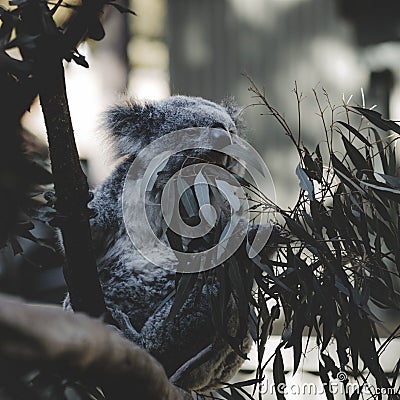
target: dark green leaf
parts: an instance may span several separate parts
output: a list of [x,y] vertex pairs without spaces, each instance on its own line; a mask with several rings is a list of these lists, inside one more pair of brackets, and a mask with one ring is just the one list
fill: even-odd
[[282,389],[285,387],[285,380],[284,367],[283,360],[280,348],[278,348],[275,353],[275,356],[273,366],[273,373],[275,389],[275,392],[277,400],[285,400],[285,396]]
[[242,388],[242,387],[254,385],[258,383],[260,381],[257,379],[251,379],[247,380],[233,383],[232,382],[231,386],[237,388]]
[[4,48],[6,49],[10,49],[16,47],[33,50],[36,46],[37,39],[39,38],[39,35],[19,35],[13,40],[8,43]]
[[325,370],[331,372],[335,378],[340,369],[335,365],[335,364],[333,360],[329,355],[322,353],[321,352],[321,357],[324,362],[325,366]]
[[361,395],[362,391],[363,390],[355,390],[350,397],[350,400],[358,400],[360,395]]
[[13,251],[14,255],[14,256],[19,254],[23,253],[23,249],[18,240],[14,238],[10,238],[10,240],[9,241]]
[[359,239],[352,225],[349,221],[348,217],[345,215],[344,210],[339,193],[338,192],[334,194],[333,201],[332,220],[333,226],[337,229],[340,234],[342,239],[344,239],[344,246],[348,245],[352,248],[356,247],[361,252],[361,248],[358,243]]
[[325,390],[325,394],[328,400],[334,400],[334,397],[330,386],[330,382],[329,377],[327,371],[328,371],[327,368],[324,367],[320,361],[319,366],[319,376],[323,384],[324,390]]
[[379,128],[386,131],[391,130],[395,132],[400,134],[400,126],[394,122],[390,120],[383,119],[381,114],[375,111],[359,107],[352,107],[365,117],[373,124]]
[[320,147],[319,143],[316,147],[315,154],[316,154],[319,165],[319,168],[322,169],[323,161],[320,148]]
[[310,179],[314,179],[318,181],[320,183],[322,183],[322,163],[318,157],[314,160],[311,156],[306,148],[304,148],[305,153],[303,159],[303,160],[305,167],[305,171],[309,177]]
[[376,190],[386,192],[386,194],[393,194],[397,196],[392,196],[391,198],[395,200],[400,201],[400,190],[392,188],[382,183],[378,182],[374,182],[372,183],[364,180],[360,182],[364,183],[363,184]]
[[286,346],[287,347],[293,346],[293,374],[295,374],[297,370],[300,363],[302,352],[302,341],[303,331],[306,324],[305,316],[307,312],[307,308],[306,304],[301,304],[296,310],[293,317],[292,330],[291,335]]
[[386,174],[390,174],[390,172],[388,162],[386,158],[386,154],[382,141],[383,140],[377,130],[373,128],[370,128],[373,132],[375,136],[376,144],[378,148],[380,159],[381,160],[383,169]]
[[301,167],[299,163],[296,169],[296,175],[298,176],[300,183],[300,188],[306,191],[309,199],[312,200],[314,199],[314,189],[312,181],[309,178],[305,172]]
[[187,300],[194,287],[196,282],[198,278],[198,273],[192,273],[190,274],[183,274],[180,279],[176,292],[173,304],[167,317],[166,322],[173,320],[184,304]]
[[400,188],[400,181],[399,177],[393,176],[392,176],[385,174],[378,173],[379,176],[383,177],[386,182],[393,187]]
[[396,236],[392,231],[385,223],[381,222],[379,226],[379,228],[385,243],[388,248],[392,253],[396,253],[397,249],[399,248],[399,244]]
[[89,64],[87,63],[86,59],[83,55],[79,54],[71,54],[71,57],[77,64],[86,68],[89,68]]
[[290,230],[290,232],[298,238],[302,240],[306,243],[315,248],[324,251],[327,249],[325,245],[319,242],[313,237],[298,223],[288,216],[284,215],[284,218]]
[[177,176],[177,187],[180,200],[186,212],[190,218],[198,216],[198,205],[194,195],[191,187],[187,183],[181,176]]
[[345,127],[351,132],[361,141],[366,145],[369,147],[371,147],[372,146],[366,138],[356,129],[350,125],[345,122],[341,121],[337,121],[337,122]]
[[245,292],[243,282],[239,268],[239,265],[234,256],[228,260],[227,265],[228,274],[231,284],[231,286],[237,300],[236,302],[238,310],[239,322],[238,337],[244,337],[247,329],[247,324],[249,312],[249,301],[248,294]]
[[371,300],[377,304],[384,308],[395,308],[396,306],[393,300],[391,295],[392,291],[386,284],[382,278],[376,277],[370,278],[372,277],[368,277],[364,280],[366,280],[366,284],[370,290]]
[[231,394],[229,394],[226,390],[222,389],[218,389],[216,390],[219,395],[221,395],[224,399],[231,400]]
[[112,6],[117,9],[120,13],[129,13],[133,15],[137,16],[136,12],[135,12],[132,10],[117,3],[113,2],[106,3]]
[[105,32],[102,24],[100,20],[98,19],[92,22],[90,26],[88,26],[88,30],[87,37],[93,40],[98,41],[102,40],[105,36]]
[[344,144],[346,151],[354,165],[357,169],[358,171],[366,173],[369,176],[373,176],[370,171],[370,167],[364,157],[359,150],[342,135],[342,140]]
[[231,395],[231,400],[245,400],[245,396],[244,398],[241,393],[236,389],[232,386],[230,387]]
[[276,284],[280,286],[284,289],[288,291],[291,291],[291,289],[283,283],[280,279],[276,277],[272,269],[266,262],[262,262],[261,257],[258,255],[251,259],[260,269],[268,274],[268,278],[269,276]]
[[339,171],[344,175],[350,178],[352,177],[352,175],[348,169],[344,166],[342,161],[340,161],[333,153],[332,156],[332,163],[334,168]]

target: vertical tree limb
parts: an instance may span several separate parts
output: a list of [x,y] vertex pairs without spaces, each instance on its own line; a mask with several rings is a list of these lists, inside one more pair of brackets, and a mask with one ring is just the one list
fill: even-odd
[[[89,211],[87,205],[90,200],[87,180],[81,168],[72,125],[66,92],[64,70],[62,62],[63,54],[58,46],[59,42],[52,36],[45,36],[37,60],[37,72],[39,87],[39,95],[46,126],[49,145],[49,149],[56,196],[56,208],[59,214],[59,224],[61,229],[66,258],[64,273],[70,294],[71,305],[75,311],[82,311],[94,316],[99,316],[105,312],[105,304],[97,273],[97,269],[93,251],[91,234],[89,222]],[[55,24],[51,16],[47,14],[47,22]]]

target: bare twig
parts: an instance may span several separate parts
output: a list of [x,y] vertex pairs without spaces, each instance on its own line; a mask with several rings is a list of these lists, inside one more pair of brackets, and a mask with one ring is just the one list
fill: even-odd
[[298,134],[297,147],[300,147],[301,145],[301,102],[303,99],[303,93],[301,92],[299,92],[298,88],[297,81],[295,81],[295,85],[293,91],[295,93],[297,104],[298,124]]
[[326,140],[328,148],[329,154],[332,154],[332,150],[333,151],[330,145],[330,142],[328,134],[328,130],[324,114],[327,108],[327,106],[324,108],[322,108],[322,106],[320,102],[316,88],[313,88],[313,93],[319,110],[319,114],[318,114],[321,118],[323,124]]
[[284,116],[275,108],[271,105],[265,94],[265,90],[261,91],[260,90],[250,76],[245,75],[251,84],[248,90],[256,96],[253,96],[259,99],[259,103],[255,105],[262,105],[266,107],[272,115],[282,127],[285,133],[290,139],[295,146],[295,147],[298,152],[300,159],[302,159],[301,147],[297,146],[297,142],[294,137],[293,133]]

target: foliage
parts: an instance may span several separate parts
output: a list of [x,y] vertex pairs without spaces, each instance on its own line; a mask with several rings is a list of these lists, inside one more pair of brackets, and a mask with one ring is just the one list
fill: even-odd
[[[27,256],[25,242],[30,242],[46,251],[55,252],[54,239],[37,236],[36,228],[50,227],[68,221],[67,215],[60,212],[56,204],[61,198],[60,193],[43,193],[53,181],[57,181],[54,171],[62,164],[52,156],[52,176],[48,170],[45,160],[41,156],[37,161],[34,152],[24,150],[25,138],[19,121],[39,92],[46,122],[57,117],[68,123],[69,112],[67,101],[54,103],[54,97],[49,100],[65,112],[55,116],[45,110],[46,99],[43,95],[44,89],[51,88],[45,94],[50,95],[57,94],[61,99],[65,92],[65,85],[61,60],[74,61],[80,65],[88,67],[86,60],[76,49],[80,41],[88,38],[99,40],[103,38],[104,32],[100,19],[103,7],[108,4],[119,11],[133,13],[116,3],[100,0],[75,2],[68,4],[61,1],[20,0],[11,2],[8,10],[0,6],[0,84],[2,88],[0,118],[3,127],[2,166],[0,188],[5,187],[4,197],[8,196],[6,204],[10,203],[14,208],[5,225],[2,214],[0,224],[0,250],[6,255],[1,266],[1,273],[5,272],[6,278],[13,265],[7,255],[21,256],[31,262]],[[8,361],[5,365],[3,361],[0,363],[1,375],[0,395],[15,398],[71,398],[76,399],[103,398],[102,394],[96,389],[89,388],[73,379],[70,381],[51,372],[21,367],[12,367]],[[61,155],[72,160],[74,155],[79,168],[73,134],[63,129],[63,124],[47,124],[48,129],[62,130],[58,139],[67,138],[69,144],[60,150],[60,140],[50,142],[50,154],[58,149]],[[62,8],[70,10],[65,19],[57,20],[58,12]],[[79,193],[78,181],[74,187],[65,188],[72,193]],[[5,278],[1,288],[12,292],[8,282]],[[68,176],[75,177],[72,169],[64,168],[64,173]],[[36,264],[42,268],[42,260],[37,260]],[[15,276],[17,271],[11,271],[10,275]],[[80,231],[75,236],[79,242]],[[81,269],[81,276],[86,271]]]
[[19,399],[19,398],[45,400],[57,399],[74,400],[104,400],[105,398],[100,389],[83,384],[80,382],[69,379],[49,371],[41,372],[37,370],[28,370],[16,365],[8,365],[1,377],[0,384],[0,394],[6,398]]
[[[10,8],[0,7],[0,84],[2,88],[0,117],[4,131],[2,153],[4,169],[13,169],[11,178],[19,188],[16,192],[11,190],[7,181],[1,186],[10,197],[7,209],[11,206],[17,208],[11,215],[1,215],[0,240],[0,249],[10,249],[5,254],[19,255],[25,258],[23,242],[27,240],[45,252],[56,253],[54,239],[51,234],[45,237],[38,237],[36,232],[51,224],[58,225],[62,217],[53,209],[55,198],[49,191],[47,199],[43,197],[45,191],[51,189],[52,179],[47,160],[47,148],[45,156],[24,148],[25,137],[20,138],[22,130],[18,121],[31,104],[38,93],[39,87],[38,77],[41,62],[47,63],[54,54],[44,50],[48,41],[60,52],[60,57],[68,61],[73,60],[80,65],[88,67],[85,57],[76,50],[79,41],[88,38],[99,40],[104,36],[104,30],[100,21],[101,11],[104,5],[109,5],[121,12],[133,12],[114,2],[100,0],[95,2],[75,1],[68,3],[61,1],[55,3],[33,0],[18,0],[10,2]],[[9,281],[2,283],[2,289],[10,288]],[[59,14],[61,9],[70,10],[60,18]],[[11,217],[14,223],[4,223]],[[28,263],[40,265],[40,261],[32,263],[28,258]]]
[[[361,387],[370,373],[375,379],[377,387],[395,387],[399,363],[393,366],[394,375],[391,383],[382,369],[379,359],[390,341],[398,335],[399,325],[381,345],[376,328],[383,325],[373,310],[388,309],[399,310],[400,300],[398,289],[400,272],[399,245],[399,190],[398,163],[393,144],[397,139],[400,129],[395,122],[383,119],[379,113],[362,107],[353,107],[346,103],[338,107],[332,106],[325,91],[326,108],[322,106],[318,93],[314,91],[322,123],[325,140],[319,144],[313,152],[301,143],[299,118],[298,138],[294,135],[282,117],[269,103],[264,93],[253,85],[250,89],[271,114],[279,121],[298,151],[300,162],[296,170],[299,180],[300,191],[298,200],[293,210],[276,210],[284,220],[282,227],[290,242],[278,248],[276,259],[263,261],[271,269],[258,280],[258,324],[262,330],[258,338],[259,352],[263,353],[267,336],[265,329],[274,323],[273,314],[277,308],[283,311],[286,327],[282,335],[282,345],[293,348],[293,363],[295,372],[306,349],[302,348],[302,335],[316,334],[320,355],[320,379],[325,383],[342,370],[356,377]],[[279,346],[275,354],[274,375],[276,383],[284,380]],[[337,363],[326,350],[332,339],[336,342]],[[300,110],[301,95],[295,86],[295,92]],[[271,308],[265,306],[270,299],[276,303]],[[326,391],[327,399],[332,398],[332,394]],[[265,366],[261,365],[259,379]]]
[[[276,248],[276,254],[271,258],[268,248],[262,250],[260,258],[250,259],[243,248],[221,266],[202,274],[201,284],[190,276],[182,276],[176,289],[175,306],[170,313],[175,313],[193,289],[199,290],[209,282],[218,282],[221,292],[215,299],[213,317],[222,334],[240,354],[240,343],[249,320],[251,334],[257,345],[259,363],[256,379],[227,385],[225,389],[218,390],[217,398],[252,398],[243,387],[262,383],[265,367],[272,359],[275,385],[285,382],[282,348],[293,348],[293,370],[295,374],[307,349],[303,347],[302,337],[316,336],[320,357],[319,375],[329,400],[334,398],[328,389],[330,380],[342,372],[355,377],[361,389],[369,375],[373,376],[379,388],[395,387],[400,363],[393,366],[393,377],[390,381],[381,367],[380,358],[390,341],[399,336],[400,325],[381,343],[376,327],[385,328],[384,324],[376,314],[376,310],[399,310],[400,302],[399,286],[400,268],[399,214],[400,190],[399,168],[393,144],[400,133],[400,127],[393,121],[385,120],[375,111],[345,103],[337,107],[332,105],[324,91],[325,106],[314,89],[315,97],[322,123],[324,138],[312,152],[302,142],[300,132],[300,108],[302,96],[295,87],[299,111],[299,133],[295,135],[283,117],[269,102],[265,94],[252,83],[250,90],[258,100],[258,105],[263,107],[278,121],[298,152],[299,162],[296,172],[300,188],[298,200],[292,209],[285,210],[275,205],[277,227],[268,245]],[[240,325],[236,337],[232,337],[225,331],[227,302],[231,296],[236,302]],[[280,343],[272,357],[266,361],[264,355],[271,334],[281,314],[285,320]],[[270,199],[253,189],[249,182],[243,182],[255,204],[251,211],[257,214],[271,207]],[[336,356],[327,350],[328,344],[333,341],[336,345]],[[183,205],[188,210],[190,206],[187,194]],[[284,399],[284,395],[277,393],[277,399]],[[344,387],[348,384],[347,377],[343,383]],[[353,400],[360,395],[355,392]]]

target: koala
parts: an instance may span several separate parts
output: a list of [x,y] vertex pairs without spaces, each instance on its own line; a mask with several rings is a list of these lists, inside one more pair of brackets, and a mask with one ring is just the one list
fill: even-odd
[[[132,163],[140,151],[153,141],[173,131],[196,127],[209,127],[222,129],[233,135],[240,135],[240,125],[235,107],[230,103],[221,105],[196,97],[174,96],[162,101],[142,103],[133,101],[110,108],[105,115],[105,125],[112,141],[115,152],[122,160],[108,179],[96,189],[90,206],[95,212],[95,216],[91,221],[91,226],[100,282],[107,307],[126,337],[152,354],[164,367],[167,374],[174,383],[186,390],[204,393],[219,387],[236,373],[244,360],[218,332],[212,321],[211,315],[210,298],[217,295],[219,288],[217,284],[203,285],[200,294],[192,292],[175,317],[166,321],[174,301],[174,291],[176,287],[176,273],[172,270],[151,264],[137,250],[130,239],[124,226],[121,199],[125,178]],[[231,300],[227,304],[228,330],[234,337],[238,324],[235,304]],[[252,343],[250,336],[247,331],[242,339],[240,349],[243,355],[248,353]],[[166,165],[172,175],[182,164],[179,160]],[[152,215],[152,222],[156,227],[160,222],[160,216]],[[70,308],[68,295],[64,304],[66,308]],[[206,139],[199,136],[199,148]],[[220,156],[210,152],[210,158]],[[222,157],[216,162],[223,163]],[[141,226],[136,226],[140,233]]]

